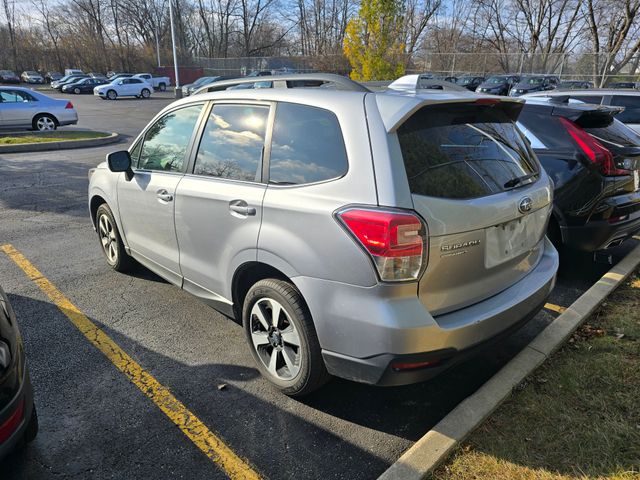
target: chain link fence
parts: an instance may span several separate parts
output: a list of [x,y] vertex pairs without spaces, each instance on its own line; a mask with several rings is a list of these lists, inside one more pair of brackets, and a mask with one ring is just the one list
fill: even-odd
[[[406,73],[430,73],[446,76],[459,76],[467,74],[482,76],[493,74],[509,73],[522,75],[529,74],[553,74],[564,80],[581,80],[593,82],[594,85],[603,85],[612,81],[637,81],[640,74],[640,54],[636,54],[623,68],[614,67],[619,59],[612,58],[607,54],[579,53],[551,53],[547,54],[507,53],[435,53],[425,52],[413,56],[406,63]],[[245,75],[253,71],[267,70],[277,72],[298,72],[302,73],[327,72],[348,75],[351,69],[348,60],[342,55],[328,55],[324,56],[293,56],[226,58],[215,58],[195,57],[189,62],[189,66],[203,68],[208,75]]]

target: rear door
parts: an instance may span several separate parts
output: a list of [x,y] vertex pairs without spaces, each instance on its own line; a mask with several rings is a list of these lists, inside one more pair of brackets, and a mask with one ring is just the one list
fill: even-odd
[[230,284],[235,269],[242,263],[256,260],[256,250],[262,215],[262,205],[266,187],[262,180],[262,164],[266,133],[271,105],[263,102],[245,103],[215,103],[209,113],[198,145],[193,165],[180,183],[176,192],[176,213],[175,218],[177,237],[180,248],[180,265],[184,280],[184,289],[213,302],[216,307],[221,303],[231,304]]
[[419,294],[422,302],[434,314],[445,313],[474,303],[496,294],[520,280],[536,265],[544,250],[544,239],[551,203],[550,186],[531,149],[512,121],[519,111],[520,105],[461,103],[422,107],[399,127],[397,133],[415,210],[422,215],[427,224],[429,239],[428,266],[419,283]]

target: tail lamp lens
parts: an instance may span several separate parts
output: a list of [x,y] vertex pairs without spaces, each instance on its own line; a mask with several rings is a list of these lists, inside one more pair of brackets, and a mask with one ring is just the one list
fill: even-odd
[[65,109],[73,109],[74,107],[72,103],[71,102],[67,102],[67,105],[66,103]]
[[419,217],[411,213],[385,211],[385,210],[348,209],[338,213],[338,218],[365,249],[371,257],[382,281],[394,281],[413,280],[418,278],[423,267],[426,263],[426,229]]
[[577,145],[593,164],[599,167],[601,173],[606,176],[626,175],[630,172],[616,168],[612,153],[597,140],[583,129],[569,119],[560,116],[559,120]]
[[16,431],[23,419],[24,413],[24,398],[20,400],[20,401],[15,411],[6,419],[4,423],[0,425],[0,444],[6,441]]

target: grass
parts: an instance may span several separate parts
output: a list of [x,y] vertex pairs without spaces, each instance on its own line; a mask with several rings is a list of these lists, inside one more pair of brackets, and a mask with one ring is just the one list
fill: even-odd
[[469,480],[484,479],[507,480],[531,479],[540,480],[597,479],[623,480],[640,479],[640,279],[637,272],[625,284],[620,286],[571,338],[569,342],[519,387],[515,393],[440,467],[431,476],[432,480]]
[[108,137],[110,133],[86,131],[54,131],[45,133],[13,136],[4,136],[0,135],[0,145],[11,145],[31,143],[41,143],[65,141],[80,140]]

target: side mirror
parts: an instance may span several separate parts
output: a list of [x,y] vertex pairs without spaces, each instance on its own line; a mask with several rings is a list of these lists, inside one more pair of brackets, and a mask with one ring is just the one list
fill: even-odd
[[121,151],[118,151],[107,154],[106,158],[108,165],[109,169],[113,172],[125,172],[125,177],[128,182],[135,175],[131,167],[131,158],[129,153],[126,149]]

